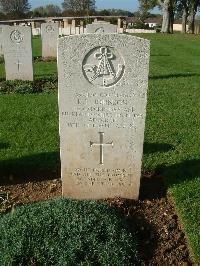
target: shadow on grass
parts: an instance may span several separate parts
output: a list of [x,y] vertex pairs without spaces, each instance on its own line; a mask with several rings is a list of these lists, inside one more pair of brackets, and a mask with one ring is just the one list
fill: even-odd
[[[0,161],[0,185],[9,184],[26,183],[32,181],[39,181],[57,178],[61,177],[60,172],[60,157],[59,152],[54,152],[50,153],[42,153],[23,157],[15,159],[5,160]],[[167,152],[173,148],[173,146],[169,144],[163,143],[145,143],[144,148],[144,153],[150,154],[157,152]],[[0,143],[0,148],[9,148],[8,144],[4,143]]]
[[[47,75],[46,75],[43,73],[39,74],[41,73],[36,73],[35,76],[35,80],[37,80],[46,79]],[[49,74],[48,73],[48,78],[55,78],[56,74]]]
[[35,56],[33,58],[35,63],[36,62],[57,62],[57,59],[54,57],[48,57],[44,58],[41,56]]
[[178,184],[179,184],[185,181],[189,181],[195,178],[196,178],[200,177],[200,160],[196,160],[186,160],[180,163],[169,166],[167,166],[161,165],[157,167],[156,172],[157,173],[164,176],[166,180],[166,182],[165,182],[168,188],[169,187]]
[[171,55],[169,54],[151,54],[151,57],[169,57]]
[[0,161],[0,185],[5,185],[21,183],[26,183],[32,181],[36,181],[49,180],[57,178],[60,178],[60,157],[59,152],[54,152],[50,153],[42,153],[9,160],[4,160]]
[[147,175],[149,174],[144,173],[141,178],[140,188],[139,197],[140,200],[147,200],[160,199],[166,196],[167,192],[167,188],[164,182],[164,181],[163,177],[154,173]]
[[6,149],[10,148],[10,145],[7,143],[0,143],[0,149]]
[[[155,172],[157,171],[154,171],[150,172],[144,172],[142,175],[140,189],[140,200],[145,200],[160,199],[166,196],[167,191],[167,187],[165,185],[163,177]],[[170,144],[166,143],[149,143],[145,142],[144,145],[144,154],[150,155],[151,154],[160,152],[161,153],[168,152],[172,150],[174,150],[174,146]]]
[[140,193],[140,199],[142,200],[146,200],[159,199],[166,196],[167,190],[171,187],[175,185],[180,184],[186,181],[186,182],[196,178],[200,177],[200,160],[187,160],[180,163],[169,166],[161,165],[156,168],[155,171],[151,172],[147,172],[143,173],[141,180]]
[[[60,157],[59,152],[52,152],[50,153],[42,153],[23,157],[15,159],[5,160],[0,160],[0,185],[5,185],[21,183],[26,183],[32,181],[36,181],[49,180],[57,178],[60,178]],[[171,186],[200,176],[200,160],[189,160],[170,166],[161,165],[156,168],[155,171],[143,173],[141,181],[141,185],[140,198],[145,199],[161,198],[166,195],[167,188]],[[174,149],[173,145],[165,143],[145,143],[144,148],[144,153],[149,154],[157,152],[167,152]],[[0,143],[0,149],[9,148],[9,144],[5,143]]]
[[192,77],[200,77],[200,75],[196,73],[178,73],[176,74],[159,75],[157,76],[154,75],[149,77],[150,80],[157,80],[162,79],[160,80],[166,79],[177,78]]
[[144,154],[148,154],[160,152],[167,152],[174,149],[174,146],[170,144],[164,143],[149,143],[145,142],[144,145]]

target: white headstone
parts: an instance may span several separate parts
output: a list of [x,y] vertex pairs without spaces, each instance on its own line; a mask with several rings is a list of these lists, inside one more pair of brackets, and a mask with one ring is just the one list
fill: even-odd
[[76,22],[73,18],[71,26],[71,35],[75,35],[76,33]]
[[110,24],[110,22],[104,21],[95,21],[91,23],[94,24],[99,23],[97,24],[101,23]]
[[7,26],[5,25],[1,25],[0,23],[0,56],[4,55],[3,54],[3,32]]
[[101,22],[97,22],[92,24],[87,24],[86,27],[86,33],[97,33],[95,34],[104,33],[117,33],[117,25],[110,24],[110,23]]
[[3,45],[4,54],[6,77],[7,80],[28,80],[33,81],[33,67],[32,44],[32,37],[31,28],[27,26],[15,26],[11,27],[7,26],[3,32],[4,40],[4,47]]
[[76,31],[76,35],[79,35],[80,33],[80,27],[76,27],[75,29]]
[[48,22],[49,23],[45,23],[41,24],[41,28],[42,44],[42,57],[57,57],[57,41],[59,37],[59,27],[58,23]]
[[137,199],[139,194],[145,121],[147,97],[149,62],[149,41],[132,36],[115,34],[86,34],[88,35],[70,36],[59,39],[58,54],[59,103],[61,162],[63,196],[81,199],[96,199],[120,197],[124,198]]
[[84,34],[84,26],[80,26],[80,34]]
[[37,36],[41,35],[41,29],[39,28],[32,28],[32,32],[33,36]]
[[71,33],[71,28],[69,27],[65,28],[62,29],[62,34],[65,35],[70,35]]

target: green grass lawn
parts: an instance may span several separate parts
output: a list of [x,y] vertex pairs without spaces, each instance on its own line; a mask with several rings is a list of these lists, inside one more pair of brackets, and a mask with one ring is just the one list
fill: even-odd
[[[143,170],[155,170],[164,176],[168,190],[172,195],[178,212],[181,217],[191,248],[196,260],[200,263],[200,123],[199,119],[200,109],[200,36],[185,35],[177,34],[172,35],[150,34],[137,35],[151,40],[151,48],[150,71],[149,88],[143,164]],[[23,166],[33,169],[45,168],[54,172],[58,165],[59,155],[58,118],[57,93],[43,94],[25,95],[14,94],[10,95],[0,95],[0,169],[6,170],[23,168]],[[56,62],[36,62],[35,71],[37,77],[56,74]],[[36,38],[34,42],[34,56],[41,56],[41,46],[40,39]],[[0,78],[5,78],[4,67],[0,64]]]
[[200,48],[199,46],[200,36],[182,35],[179,34],[175,35],[142,35],[151,40],[151,54],[150,69],[149,92],[147,115],[145,136],[146,150],[143,160],[143,169],[154,169],[164,175],[168,189],[173,196],[177,210],[181,217],[184,224],[184,228],[187,234],[192,251],[195,255],[196,260],[200,261],[200,122],[199,118],[200,112]]

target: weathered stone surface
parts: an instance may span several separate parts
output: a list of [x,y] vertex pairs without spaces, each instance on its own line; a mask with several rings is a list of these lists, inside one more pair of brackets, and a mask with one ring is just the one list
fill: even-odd
[[71,28],[69,27],[64,28],[62,30],[62,34],[65,35],[70,35],[71,33]]
[[71,35],[75,35],[76,33],[76,20],[73,19],[71,25]]
[[3,55],[3,31],[5,30],[6,26],[7,25],[0,25],[0,56]]
[[84,34],[84,26],[80,26],[80,34]]
[[116,34],[86,34],[88,35],[70,36],[59,39],[58,58],[59,92],[59,111],[62,179],[64,196],[80,199],[95,199],[119,197],[134,199],[138,198],[140,182],[146,109],[148,80],[149,58],[149,41],[132,36]]
[[115,25],[105,22],[95,22],[91,24],[87,24],[86,27],[86,33],[97,33],[95,34],[104,33],[117,33],[117,25]]
[[45,23],[41,24],[41,28],[42,44],[42,57],[57,57],[57,41],[59,37],[59,27],[58,23],[48,22],[49,23]]
[[75,30],[76,35],[79,35],[80,33],[80,27],[76,27]]
[[5,63],[6,77],[7,80],[16,80],[14,79],[23,80],[28,80],[33,81],[33,68],[32,45],[32,37],[31,28],[26,26],[12,26],[14,27],[7,26],[3,32],[4,44],[3,48],[4,54]]

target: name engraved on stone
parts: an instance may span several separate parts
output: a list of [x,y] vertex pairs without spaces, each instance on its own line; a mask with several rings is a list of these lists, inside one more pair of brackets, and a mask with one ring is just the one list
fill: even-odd
[[15,30],[11,32],[10,37],[11,41],[18,44],[19,42],[20,44],[23,40],[23,36],[19,30]]
[[112,86],[118,82],[122,77],[124,73],[125,68],[125,64],[123,59],[121,55],[116,50],[116,49],[109,47],[98,47],[94,49],[93,49],[88,53],[83,61],[83,72],[87,80],[91,83],[95,85],[97,85],[101,87],[108,87]]
[[133,93],[129,94],[123,93],[113,93],[109,91],[97,93],[90,92],[86,93],[79,93],[75,94],[77,107],[73,106],[71,110],[67,111],[63,110],[61,115],[67,119],[66,127],[73,127],[96,128],[103,128],[104,126],[107,128],[134,128],[136,123],[138,119],[144,119],[144,115],[137,112],[134,106],[134,97],[139,96],[139,93]]
[[113,142],[108,143],[104,143],[104,132],[99,132],[100,138],[100,143],[97,143],[90,141],[90,147],[97,146],[101,147],[100,148],[100,165],[103,165],[104,163],[104,147],[111,146],[113,147],[114,146]]

